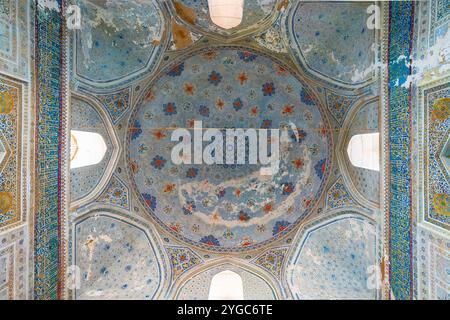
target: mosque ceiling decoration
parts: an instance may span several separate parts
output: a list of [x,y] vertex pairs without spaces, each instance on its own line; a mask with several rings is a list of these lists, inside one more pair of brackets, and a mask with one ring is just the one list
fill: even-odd
[[178,246],[166,246],[165,248],[170,260],[172,268],[172,279],[175,281],[180,275],[205,261],[200,257],[193,251],[190,248]]
[[101,135],[106,145],[106,152],[102,160],[98,164],[75,168],[70,169],[71,179],[70,178],[71,189],[71,200],[74,206],[79,204],[81,200],[92,193],[102,187],[108,179],[107,168],[113,166],[118,152],[118,148],[114,131],[108,127],[108,123],[102,110],[99,106],[95,106],[95,102],[91,99],[84,99],[76,96],[72,96],[71,101],[71,130],[75,130],[85,132],[92,132]]
[[327,208],[334,209],[332,208],[346,207],[351,206],[356,204],[356,201],[352,197],[345,184],[341,176],[336,181],[330,188],[327,192],[326,200],[326,204]]
[[[391,38],[390,128],[385,122],[386,134],[405,127],[406,140],[396,140],[392,134],[392,162],[402,159],[392,172],[384,192],[397,191],[386,197],[390,207],[389,217],[381,216],[380,180],[383,173],[352,167],[345,151],[351,136],[365,132],[379,132],[379,96],[373,65],[378,57],[372,45],[379,44],[375,32],[366,27],[368,3],[318,3],[266,0],[245,2],[254,14],[246,17],[239,27],[228,30],[218,28],[209,20],[206,0],[152,1],[78,1],[88,21],[83,30],[75,32],[70,50],[74,112],[78,101],[88,102],[84,108],[90,116],[71,114],[71,120],[80,125],[96,119],[91,129],[102,134],[108,145],[107,161],[89,171],[73,189],[80,205],[71,224],[77,239],[72,244],[83,253],[72,256],[93,271],[96,277],[83,280],[83,290],[75,294],[77,298],[97,295],[144,298],[161,297],[171,279],[178,297],[207,297],[209,280],[217,273],[229,269],[239,274],[258,295],[244,294],[245,298],[280,297],[269,282],[260,277],[263,273],[292,289],[297,283],[282,278],[288,264],[305,266],[296,275],[301,281],[297,297],[378,298],[377,292],[363,288],[366,266],[380,264],[375,247],[380,246],[379,227],[353,214],[357,207],[378,221],[384,220],[392,236],[391,284],[396,298],[412,298],[411,231],[409,169],[400,164],[410,159],[405,142],[411,138],[408,126],[411,114],[404,89],[395,85],[395,80],[404,81],[408,72],[396,59],[407,50],[410,35],[399,31],[411,22],[409,2],[391,5],[391,15],[399,15],[401,22],[392,22],[391,31],[383,35]],[[170,140],[174,129],[187,128],[193,136],[195,121],[201,121],[204,128],[234,129],[238,128],[281,129],[288,133],[280,145],[289,155],[282,161],[279,174],[265,181],[257,169],[246,165],[172,165],[171,148],[179,142]],[[427,209],[424,220],[437,229],[448,229],[448,199],[443,195],[448,192],[448,137],[445,98],[433,114],[434,102],[447,96],[429,88],[426,92],[430,135],[424,156],[430,163]],[[112,219],[123,236],[112,250],[132,261],[138,258],[125,249],[128,237],[135,240],[134,247],[154,253],[156,263],[133,265],[141,272],[139,276],[121,262],[108,273],[101,273],[100,268],[115,258],[101,251],[95,264],[81,249],[91,236],[110,235]],[[432,285],[421,284],[420,294],[445,295],[442,272],[435,276],[428,272],[428,262],[445,265],[445,241],[424,232],[420,236],[426,242],[419,244],[426,254],[417,258]],[[55,274],[42,275],[46,268],[36,267],[38,297],[55,297]],[[445,29],[447,16],[440,0],[432,3],[434,15],[430,31],[438,42]],[[53,30],[43,42],[54,52],[52,64],[40,59],[39,75],[61,58],[59,51],[64,37]],[[37,221],[51,220],[64,235],[54,197],[47,204],[41,203]],[[55,103],[64,93],[55,88],[50,109],[41,110],[42,119],[53,119],[65,103]],[[0,168],[8,163],[10,142],[1,135]],[[49,247],[43,229],[37,226],[36,251]],[[152,279],[145,292],[130,290],[134,283],[144,283],[145,274]],[[57,262],[59,247],[37,257]],[[91,208],[99,205],[108,208],[97,218],[91,216]],[[313,274],[317,261],[330,261],[335,268],[324,267]],[[307,228],[303,241],[292,240],[295,231]],[[213,261],[230,252],[231,262],[221,265]],[[41,26],[59,18],[42,15],[39,19]],[[10,115],[15,109],[7,102],[0,109]],[[119,286],[110,278],[113,273],[126,281]],[[319,224],[305,226],[306,218],[321,219]],[[148,236],[155,221],[159,232]],[[46,161],[42,142],[39,161]],[[149,224],[137,223],[127,215],[144,220]],[[21,78],[22,69],[9,65]],[[52,177],[51,184],[57,186],[61,179]],[[370,230],[368,238],[361,236],[361,230]],[[52,149],[52,165],[59,153]],[[163,271],[166,259],[172,272]],[[159,235],[166,244],[162,250],[159,245]],[[42,184],[42,190],[54,192],[52,188]],[[427,241],[432,238],[435,247],[427,247]],[[187,286],[184,281],[191,275],[193,280]],[[355,270],[351,281],[347,269]],[[53,263],[47,263],[48,268],[59,268]],[[136,14],[140,21],[127,19]],[[61,247],[65,239],[57,237]],[[251,268],[241,268],[237,261]],[[348,241],[349,234],[357,241]],[[355,255],[346,255],[343,248]],[[400,52],[394,44],[401,43]],[[268,204],[260,199],[272,199]]]
[[426,207],[425,213],[423,219],[426,221],[445,229],[449,230],[450,216],[450,185],[449,164],[450,108],[450,87],[447,81],[447,83],[428,88],[423,90],[424,104],[424,124],[425,128],[424,133],[424,174],[425,188],[424,203]]
[[24,102],[24,94],[27,94],[22,84],[0,75],[0,143],[1,147],[0,158],[0,229],[11,228],[24,220],[25,216],[22,212],[22,187],[21,174],[26,157],[23,153],[21,137],[20,133],[22,129],[22,106]]
[[116,175],[114,173],[104,191],[97,201],[97,202],[105,204],[109,204],[125,209],[130,209],[130,192],[128,186]]
[[95,87],[106,87],[117,86],[140,76],[145,72],[153,70],[158,63],[168,42],[168,26],[164,17],[159,1],[122,0],[114,1],[77,0],[77,4],[80,6],[83,19],[82,29],[77,31],[74,37],[74,59],[73,63],[74,73],[81,81]]
[[377,266],[376,231],[372,222],[352,212],[342,212],[339,217],[327,219],[309,224],[297,237],[299,245],[292,251],[286,276],[287,284],[294,299],[376,299],[377,293],[377,288],[368,286],[368,268],[373,268]]
[[[306,83],[280,61],[259,51],[243,47],[229,46],[198,50],[168,64],[148,87],[130,119],[128,131],[128,160],[133,189],[139,196],[140,201],[157,223],[174,236],[186,242],[205,249],[221,251],[240,251],[257,247],[279,238],[296,226],[309,212],[321,194],[327,177],[331,159],[331,139],[328,128],[328,121],[322,107]],[[243,128],[280,129],[282,155],[278,172],[268,179],[260,175],[261,166],[244,164],[190,164],[174,165],[171,159],[171,151],[176,144],[170,139],[175,128],[193,129],[196,121],[202,121],[203,128]],[[220,145],[218,157],[226,157],[227,149]]]
[[342,86],[362,86],[374,77],[375,53],[374,43],[376,43],[375,30],[368,29],[366,21],[368,16],[366,11],[371,2],[309,2],[297,1],[290,6],[288,17],[285,22],[292,51],[294,56],[302,68],[307,67],[312,75],[335,83]]
[[22,79],[28,79],[29,77],[29,32],[29,21],[30,7],[27,0],[3,0],[0,4],[0,70],[9,75]]
[[252,261],[252,263],[263,268],[275,277],[276,279],[281,280],[283,268],[285,264],[286,256],[288,251],[288,247],[282,247],[270,249],[259,256]]
[[131,220],[104,212],[100,210],[93,216],[89,216],[77,222],[74,227],[74,245],[73,258],[81,273],[81,286],[74,294],[76,299],[131,299],[148,300],[158,298],[166,282],[166,271],[161,256],[162,250],[158,245],[151,229],[143,228]]

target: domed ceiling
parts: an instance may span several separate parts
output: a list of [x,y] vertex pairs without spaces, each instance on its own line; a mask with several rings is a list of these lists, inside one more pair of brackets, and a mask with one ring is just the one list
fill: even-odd
[[[327,176],[330,158],[330,140],[328,123],[317,100],[303,81],[277,59],[252,49],[230,46],[196,50],[176,60],[164,68],[148,86],[130,120],[128,132],[128,162],[133,187],[150,215],[163,227],[179,239],[202,248],[219,251],[237,251],[254,248],[272,241],[284,235],[303,219],[320,196]],[[245,164],[194,164],[186,159],[187,164],[174,164],[171,157],[173,149],[180,141],[171,137],[176,129],[184,128],[194,137],[194,121],[202,121],[203,133],[208,128],[216,128],[224,134],[226,129],[255,128],[261,144],[261,129],[279,129],[280,145],[279,170],[272,176],[260,175],[261,163],[249,165],[248,141],[246,139]],[[230,147],[221,145],[210,154],[223,153],[224,160]],[[275,133],[262,138],[269,141],[268,151],[273,146]],[[203,151],[209,145],[212,141],[203,143]]]

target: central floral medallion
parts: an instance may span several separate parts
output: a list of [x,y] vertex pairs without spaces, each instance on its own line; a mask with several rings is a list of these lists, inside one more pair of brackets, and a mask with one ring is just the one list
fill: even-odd
[[131,117],[128,130],[128,163],[133,186],[150,215],[164,228],[182,241],[213,251],[239,251],[253,249],[280,238],[297,225],[311,210],[322,193],[330,162],[331,139],[328,126],[318,102],[306,85],[291,70],[276,59],[255,50],[239,47],[217,47],[195,51],[165,67],[145,91]]

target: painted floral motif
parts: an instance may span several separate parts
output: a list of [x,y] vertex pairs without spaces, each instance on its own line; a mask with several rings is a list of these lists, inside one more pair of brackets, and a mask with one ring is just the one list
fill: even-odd
[[241,85],[243,85],[248,79],[248,74],[245,72],[241,72],[238,77],[238,79]]
[[354,204],[354,201],[351,196],[344,183],[344,182],[341,176],[330,188],[327,193],[326,203],[328,208],[335,208],[347,206]]
[[332,92],[327,92],[327,105],[328,109],[336,120],[337,120],[340,125],[342,125],[348,111],[356,99],[353,97],[337,95]]
[[314,166],[317,176],[319,176],[322,180],[325,171],[326,169],[326,159],[322,159]]
[[119,121],[129,108],[131,104],[131,89],[125,89],[112,94],[104,95],[98,95],[99,100],[100,100],[111,118],[113,123],[115,124]]
[[293,183],[289,182],[286,182],[282,184],[282,194],[285,195],[289,195],[293,193],[295,189],[295,187]]
[[187,248],[181,247],[166,247],[167,252],[172,266],[172,271],[175,277],[177,277],[184,273],[184,272],[204,261],[198,257],[193,251]]
[[281,248],[279,249],[274,249],[267,252],[256,258],[252,263],[261,267],[268,271],[272,274],[279,279],[281,278],[281,274],[284,261],[286,256],[287,250],[286,248]]
[[216,86],[222,81],[222,75],[219,73],[215,71],[212,71],[208,78],[208,81],[212,84]]
[[205,117],[209,117],[210,113],[210,109],[206,106],[203,105],[199,107],[199,114]]
[[262,87],[262,91],[264,96],[271,96],[275,94],[275,87],[273,83],[274,82],[269,82],[271,83],[265,83]]
[[99,198],[98,202],[110,204],[127,209],[129,208],[129,192],[128,188],[117,176],[113,175],[105,190]]
[[439,98],[434,104],[433,109],[431,113],[433,119],[440,121],[445,121],[450,115],[450,98]]
[[220,242],[212,235],[208,235],[200,239],[200,243],[203,243],[209,246],[220,246]]
[[177,108],[175,103],[171,102],[169,103],[163,104],[163,110],[165,115],[171,116],[177,114]]
[[183,73],[185,67],[183,62],[179,64],[175,65],[167,74],[172,77],[176,77],[181,76],[182,72]]
[[159,156],[155,156],[152,161],[151,164],[155,169],[161,170],[165,165],[167,161],[164,157],[157,155]]
[[184,86],[184,90],[185,94],[193,96],[195,92],[195,86],[190,83],[186,83]]
[[284,221],[278,221],[276,222],[272,232],[274,236],[286,230],[287,228],[290,224],[288,221]]
[[239,213],[239,221],[246,222],[250,220],[250,216],[245,212],[241,210]]
[[237,111],[241,110],[243,106],[243,103],[241,99],[240,98],[236,98],[233,102],[233,109],[234,107],[235,111]]
[[132,128],[130,128],[131,134],[131,139],[134,140],[138,138],[141,135],[142,131],[140,122],[136,120]]
[[196,205],[194,201],[190,201],[183,207],[183,211],[184,215],[192,215],[193,211],[196,209]]
[[300,129],[296,128],[298,129],[292,130],[291,136],[292,140],[298,142],[298,143],[302,143],[305,139],[307,135],[306,131],[302,130],[304,129]]
[[261,128],[266,129],[268,129],[272,127],[272,120],[268,119],[263,119],[265,120],[262,120],[261,124]]
[[153,196],[149,194],[142,194],[143,198],[147,206],[153,210],[155,210],[157,206],[157,202],[156,197]]
[[307,105],[313,105],[315,104],[315,100],[314,100],[313,96],[311,96],[303,87],[300,93],[301,101]]
[[191,168],[189,169],[188,169],[186,173],[186,177],[190,179],[194,179],[198,174],[198,169],[196,168]]

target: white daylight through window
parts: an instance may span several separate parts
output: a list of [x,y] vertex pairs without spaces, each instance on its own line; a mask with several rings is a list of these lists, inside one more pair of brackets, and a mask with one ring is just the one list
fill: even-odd
[[103,138],[100,134],[93,132],[87,132],[83,131],[71,130],[70,153],[70,169],[80,168],[100,163],[103,159],[107,150],[106,144]]
[[210,287],[209,296],[209,300],[244,300],[243,291],[243,284],[241,276],[234,272],[229,270],[227,270],[217,274],[212,278]]
[[379,141],[380,137],[379,133],[371,133],[367,134],[361,134],[355,135],[351,138],[348,146],[347,151],[350,161],[354,166],[367,169],[369,170],[378,171],[380,170],[380,146]]

